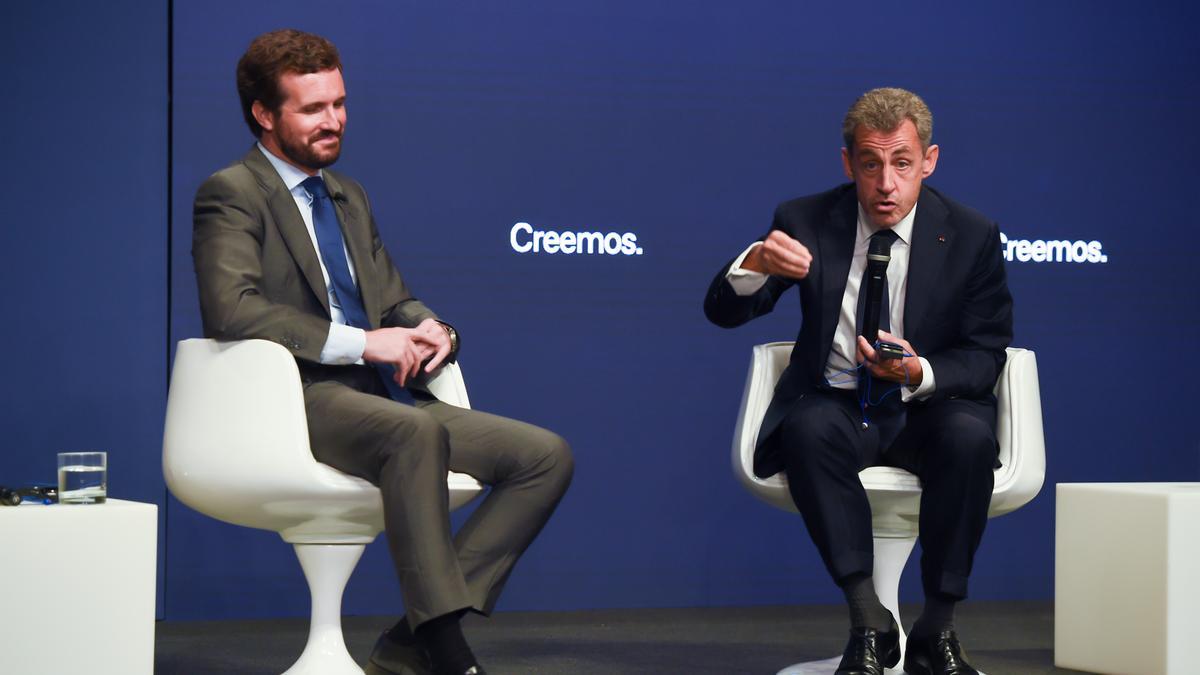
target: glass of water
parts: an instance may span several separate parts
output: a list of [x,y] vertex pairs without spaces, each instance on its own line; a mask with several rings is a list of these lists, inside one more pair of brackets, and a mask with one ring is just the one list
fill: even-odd
[[107,482],[107,458],[105,452],[71,452],[58,454],[58,490],[59,502],[63,504],[97,504],[106,502]]

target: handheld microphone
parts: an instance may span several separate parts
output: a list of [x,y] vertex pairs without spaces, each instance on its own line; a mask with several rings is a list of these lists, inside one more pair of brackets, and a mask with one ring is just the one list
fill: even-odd
[[878,341],[879,322],[886,271],[890,261],[890,252],[891,242],[883,237],[872,237],[869,241],[869,249],[867,255],[867,274],[864,287],[859,292],[865,294],[864,312],[860,334],[872,345]]

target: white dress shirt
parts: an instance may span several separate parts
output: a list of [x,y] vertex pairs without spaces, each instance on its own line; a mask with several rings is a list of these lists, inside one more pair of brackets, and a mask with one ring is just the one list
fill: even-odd
[[[302,182],[310,176],[272,153],[259,142],[257,147],[273,166],[292,195],[306,227],[316,253],[327,291],[332,320],[329,333],[320,355],[320,363],[338,365],[363,363],[362,357],[366,344],[365,331],[347,324],[344,314],[339,304],[321,253],[313,222],[312,206],[313,196],[303,187]],[[352,279],[357,284],[355,266],[343,243],[343,249]]]
[[[859,205],[856,237],[852,260],[829,358],[825,370],[825,377],[831,386],[842,389],[857,389],[856,356],[856,318],[859,288],[866,268],[866,256],[871,235],[879,228],[872,227]],[[898,236],[891,249],[891,259],[887,269],[889,306],[890,333],[904,338],[904,315],[908,266],[916,206],[892,229]],[[763,242],[754,242],[732,263],[726,277],[738,296],[754,295],[766,282],[769,275],[740,267],[747,254]],[[926,398],[935,391],[934,375],[928,361],[923,357],[918,357],[922,368],[922,381],[919,386],[901,388],[902,401]]]

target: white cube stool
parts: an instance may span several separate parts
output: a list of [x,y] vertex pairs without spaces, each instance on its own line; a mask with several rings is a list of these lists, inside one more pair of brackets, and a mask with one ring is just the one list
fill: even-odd
[[0,560],[0,593],[4,606],[0,614],[0,671],[7,673],[85,673],[89,675],[151,675],[153,671],[156,569],[157,505],[110,499],[103,505],[31,505],[0,507],[0,541],[4,547]]
[[1198,672],[1196,641],[1200,628],[1200,483],[1057,484],[1055,592],[1055,666],[1106,674],[1154,675],[1179,675]]

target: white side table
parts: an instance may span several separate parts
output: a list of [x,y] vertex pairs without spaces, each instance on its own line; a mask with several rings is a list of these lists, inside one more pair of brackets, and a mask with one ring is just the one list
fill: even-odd
[[1196,642],[1200,629],[1200,483],[1057,484],[1055,591],[1055,666],[1108,674],[1172,675],[1196,672]]
[[153,671],[156,566],[157,505],[111,499],[100,505],[29,505],[0,508],[0,671],[8,673],[52,673],[99,675],[151,675]]

